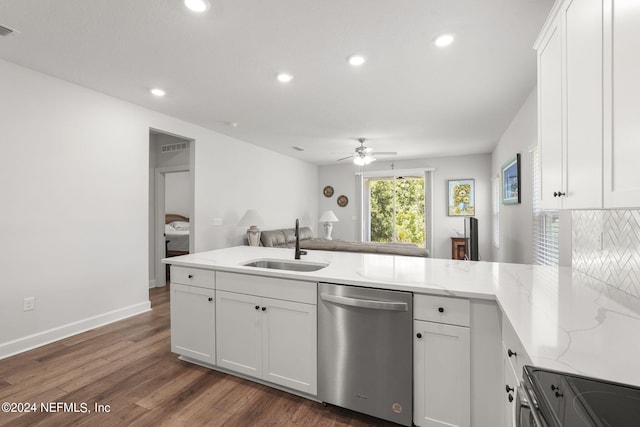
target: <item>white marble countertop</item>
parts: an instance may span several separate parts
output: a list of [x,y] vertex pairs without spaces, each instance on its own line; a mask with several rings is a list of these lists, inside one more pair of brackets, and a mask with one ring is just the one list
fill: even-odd
[[515,264],[464,261],[343,252],[311,251],[302,257],[304,261],[330,263],[327,267],[314,272],[299,272],[248,267],[241,265],[253,260],[263,258],[293,261],[294,249],[286,249],[240,246],[164,259],[165,263],[176,265],[278,277],[323,281],[421,293],[471,298],[496,300],[518,335],[534,365],[640,386],[640,300],[581,273],[569,269]]

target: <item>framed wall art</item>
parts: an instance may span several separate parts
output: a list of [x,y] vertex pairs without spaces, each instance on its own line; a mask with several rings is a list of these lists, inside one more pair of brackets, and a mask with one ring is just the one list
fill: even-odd
[[504,164],[501,169],[502,189],[502,203],[506,205],[511,204],[517,204],[521,203],[521,185],[520,154],[517,154]]
[[475,179],[463,179],[461,180],[448,180],[448,216],[475,216]]
[[332,186],[328,185],[324,187],[323,191],[323,195],[326,197],[332,197],[334,193],[334,189]]

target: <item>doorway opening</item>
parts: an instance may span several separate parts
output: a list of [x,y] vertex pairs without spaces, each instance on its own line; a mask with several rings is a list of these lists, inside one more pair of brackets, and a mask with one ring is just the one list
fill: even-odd
[[171,256],[181,255],[193,252],[193,183],[191,146],[194,140],[150,128],[149,137],[149,273],[149,288],[166,286],[169,280],[169,271],[166,265],[162,263],[162,259]]

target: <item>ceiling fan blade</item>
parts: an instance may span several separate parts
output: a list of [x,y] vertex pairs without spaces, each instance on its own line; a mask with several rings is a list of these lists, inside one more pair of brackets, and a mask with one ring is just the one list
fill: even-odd
[[353,155],[349,155],[349,156],[338,159],[335,161],[340,161],[348,159],[353,158]]
[[395,152],[380,152],[376,151],[375,154],[376,155],[396,155],[399,153]]

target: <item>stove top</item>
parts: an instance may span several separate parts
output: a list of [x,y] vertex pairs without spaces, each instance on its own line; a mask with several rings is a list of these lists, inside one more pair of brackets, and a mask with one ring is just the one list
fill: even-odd
[[523,375],[524,385],[535,398],[539,411],[549,427],[640,427],[640,388],[557,371],[541,369],[536,367],[526,366]]

